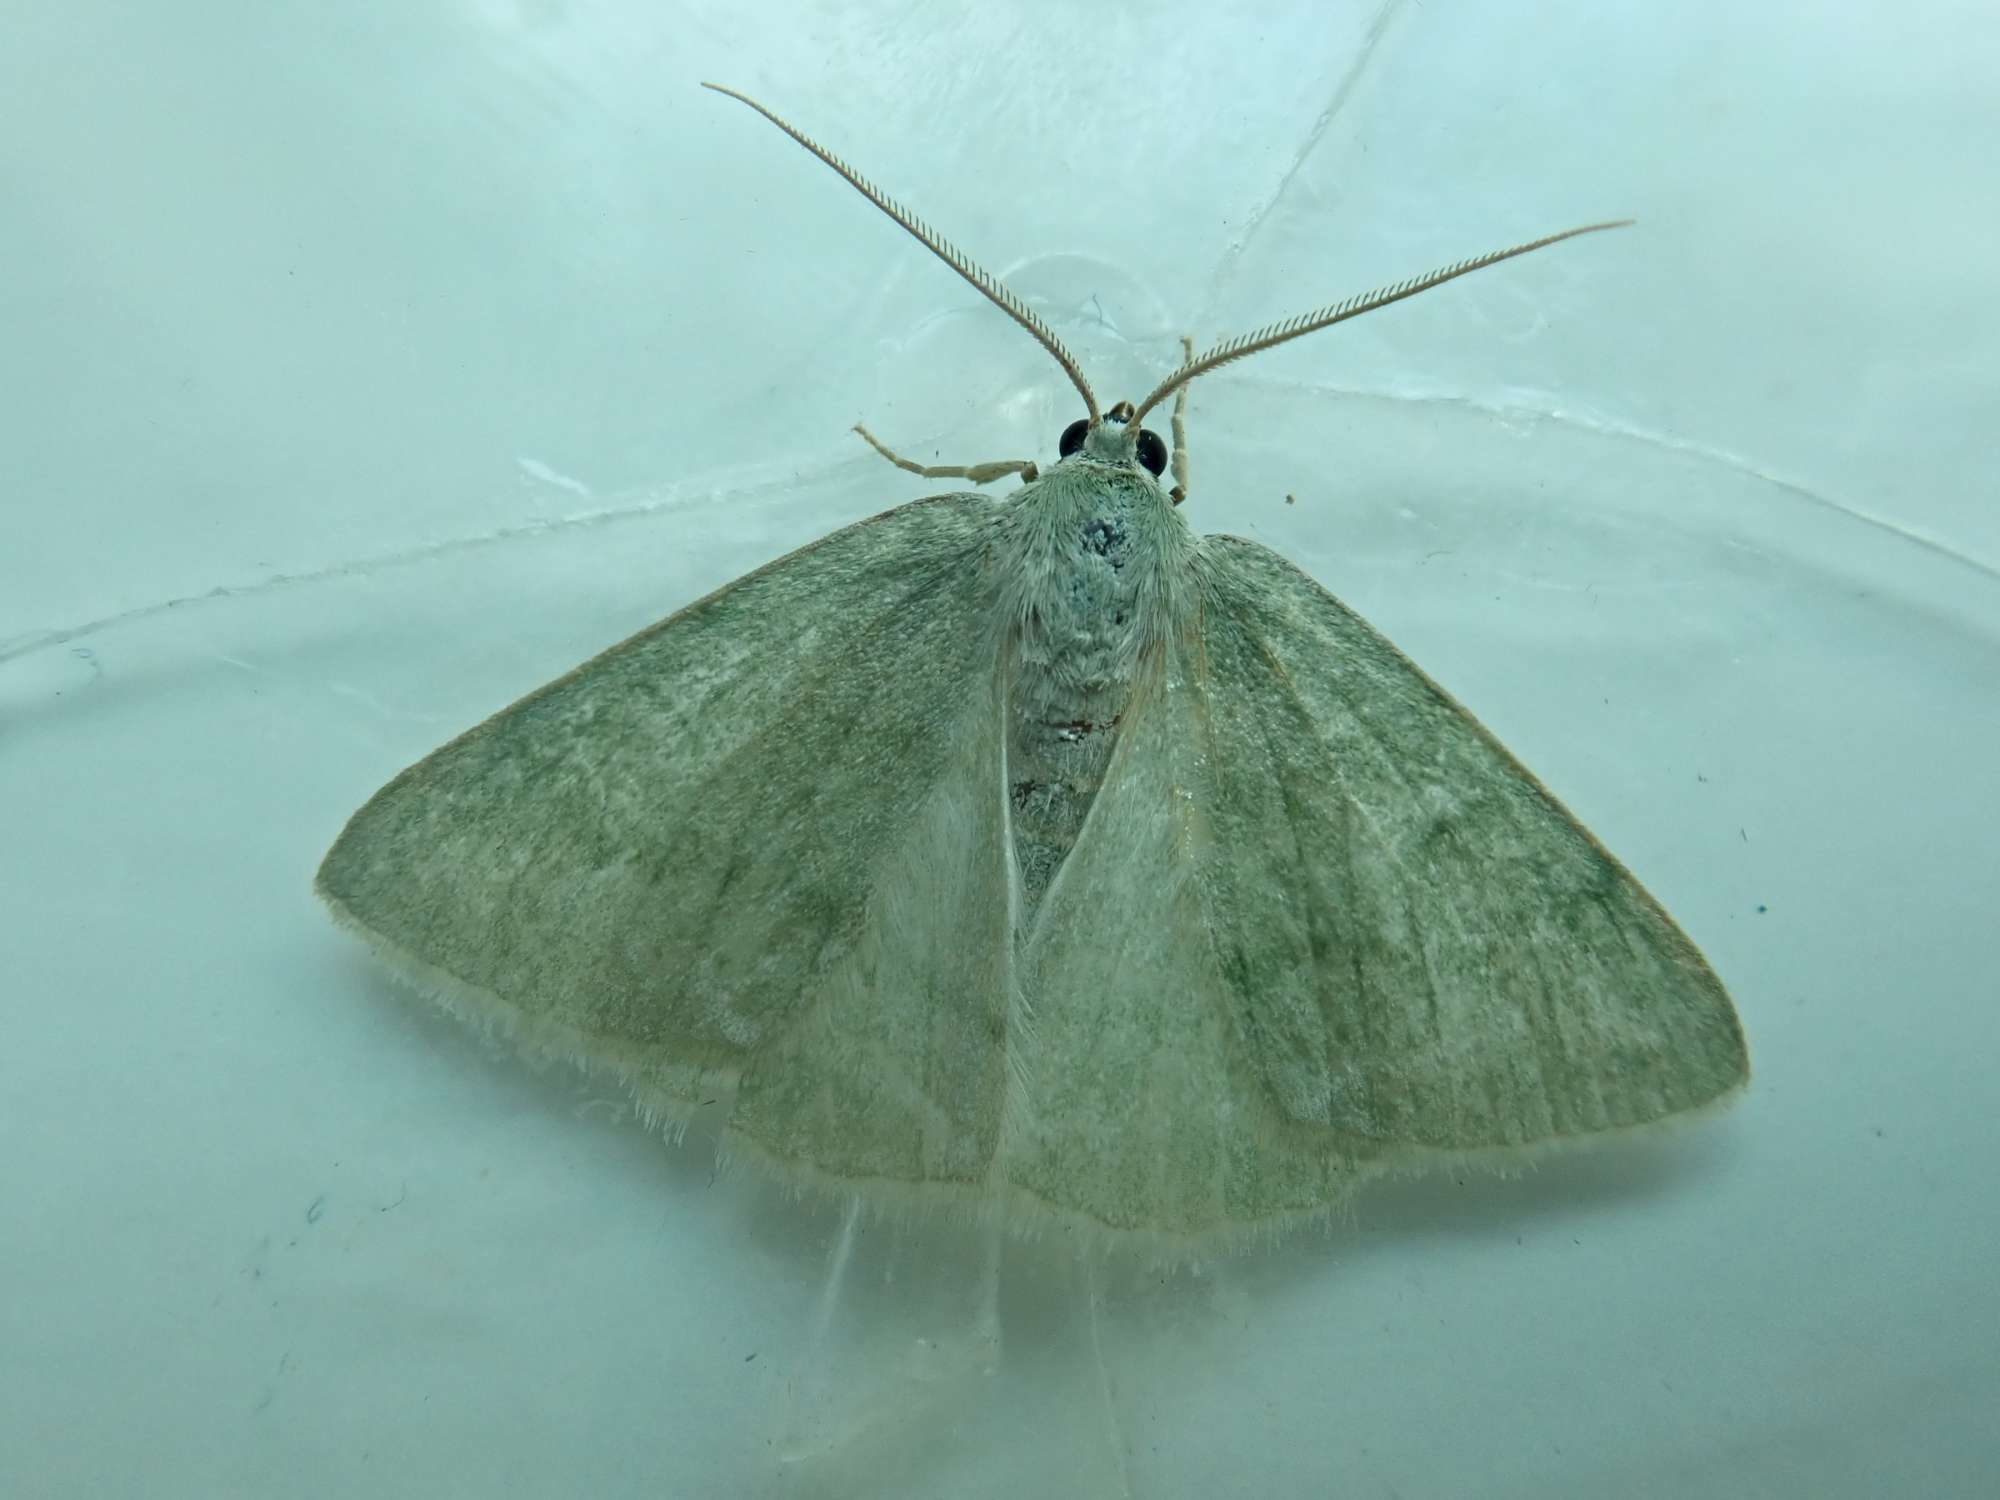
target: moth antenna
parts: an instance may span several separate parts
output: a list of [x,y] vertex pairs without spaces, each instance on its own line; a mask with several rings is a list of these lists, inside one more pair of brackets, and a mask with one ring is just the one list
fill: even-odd
[[1164,380],[1136,407],[1133,423],[1184,384],[1227,363],[1415,295],[1463,275],[1584,234],[1631,225],[1632,219],[1619,219],[1580,226],[1448,265],[1423,275],[1368,292],[1225,341],[1196,358],[1190,358]]
[[770,121],[834,171],[1033,336],[1061,366],[1085,401],[1090,424],[1094,426],[1102,419],[1098,404],[1076,360],[1037,314],[1001,282],[971,260],[919,218],[902,207],[845,162],[753,98],[723,85],[705,81],[702,86],[742,102]]

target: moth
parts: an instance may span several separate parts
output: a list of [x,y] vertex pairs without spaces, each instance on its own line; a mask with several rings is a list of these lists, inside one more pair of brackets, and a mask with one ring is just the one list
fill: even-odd
[[[1102,408],[1074,359],[1034,310],[848,166],[753,99],[718,88],[758,110],[855,187],[1035,337],[1058,361],[1084,402],[1047,471],[1025,461],[925,473],[1025,480],[1012,494],[940,493],[846,527],[703,598],[508,707],[397,776],[353,816],[318,870],[317,893],[397,971],[462,1016],[508,1033],[529,1056],[573,1060],[623,1081],[649,1120],[676,1125],[714,1109],[724,1150],[797,1187],[1173,1246],[1213,1244],[1323,1213],[1372,1175],[1468,1161],[1515,1162],[1540,1148],[1713,1105],[1747,1081],[1746,1041],[1724,986],[1658,903],[1465,709],[1317,582],[1258,543],[1189,527],[1183,414],[1189,382],[1231,361],[1602,225],[1588,225],[1450,266],[1193,353],[1141,401]],[[1172,396],[1172,449],[1142,420]]]

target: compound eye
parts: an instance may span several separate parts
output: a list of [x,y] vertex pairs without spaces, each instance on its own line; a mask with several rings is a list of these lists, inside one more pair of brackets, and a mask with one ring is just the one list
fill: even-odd
[[1059,456],[1067,457],[1080,450],[1087,435],[1089,424],[1087,419],[1078,419],[1065,428],[1059,440]]
[[1161,476],[1166,468],[1168,453],[1163,440],[1151,429],[1142,429],[1137,440],[1137,457],[1142,466],[1155,477]]

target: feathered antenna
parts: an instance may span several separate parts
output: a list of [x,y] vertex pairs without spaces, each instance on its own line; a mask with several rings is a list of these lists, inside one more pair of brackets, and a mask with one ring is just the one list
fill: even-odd
[[1138,404],[1132,421],[1137,422],[1147,411],[1193,379],[1230,362],[1418,294],[1460,276],[1581,235],[1629,225],[1633,220],[1623,219],[1580,226],[1452,264],[1417,277],[1402,281],[1225,341],[1202,354],[1187,360]]
[[978,266],[924,222],[882,192],[850,166],[756,100],[726,86],[705,82],[702,86],[742,102],[765,117],[838,174],[1027,331],[1056,359],[1084,399],[1090,423],[1095,426],[1100,420],[1099,405],[1076,360],[1037,314],[995,277]]

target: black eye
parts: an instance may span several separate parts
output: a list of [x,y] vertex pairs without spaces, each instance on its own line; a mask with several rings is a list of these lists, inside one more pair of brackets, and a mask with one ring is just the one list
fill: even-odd
[[1137,457],[1142,466],[1156,477],[1162,475],[1166,467],[1168,455],[1164,441],[1151,429],[1142,429],[1137,440]]
[[1082,447],[1089,425],[1087,419],[1078,419],[1065,428],[1059,440],[1059,456],[1066,457],[1076,452]]

